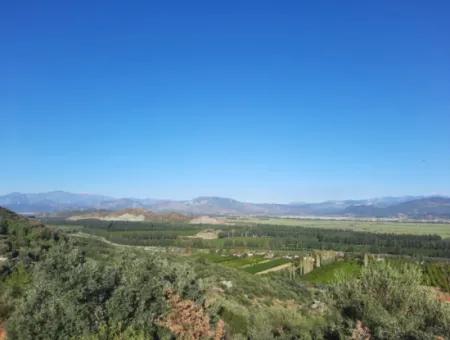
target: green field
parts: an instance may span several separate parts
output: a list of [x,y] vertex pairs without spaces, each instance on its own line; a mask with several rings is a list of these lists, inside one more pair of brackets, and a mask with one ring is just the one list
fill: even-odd
[[272,268],[291,262],[288,260],[283,258],[280,258],[272,260],[266,262],[262,262],[246,268],[244,270],[250,273],[255,274]]
[[240,269],[249,267],[259,263],[266,260],[262,257],[258,256],[254,256],[252,257],[238,258],[234,258],[230,260],[220,263],[228,267]]
[[424,235],[435,234],[445,238],[450,238],[450,223],[437,223],[415,222],[376,221],[337,220],[308,219],[290,218],[286,218],[242,217],[237,218],[229,218],[228,221],[240,224],[250,223],[253,224],[264,224],[290,226],[296,226],[310,228],[335,229],[361,231],[379,233],[388,233],[403,234]]
[[206,260],[209,262],[216,263],[220,263],[228,261],[235,259],[235,257],[229,255],[225,255],[213,254],[206,253],[204,254],[199,254],[198,257]]
[[361,265],[355,261],[339,261],[334,263],[323,266],[301,277],[302,280],[312,283],[317,284],[329,284],[336,281],[337,277],[346,277],[351,278],[356,276],[360,273]]
[[244,271],[248,273],[255,274],[265,270],[273,268],[289,262],[289,260],[283,258],[267,259],[262,256],[257,256],[245,257],[241,258],[233,256],[228,255],[208,254],[198,254],[197,257],[202,258],[210,262],[217,263],[227,267]]

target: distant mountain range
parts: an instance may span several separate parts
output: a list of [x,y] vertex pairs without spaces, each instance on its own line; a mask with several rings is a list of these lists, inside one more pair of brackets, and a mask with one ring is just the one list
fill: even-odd
[[435,218],[446,219],[450,218],[450,198],[446,197],[426,197],[402,202],[395,204],[382,207],[379,207],[371,205],[359,205],[347,207],[343,212],[344,215],[350,215],[360,217],[405,217],[413,219],[430,219]]
[[101,210],[116,211],[126,209],[142,209],[162,213],[173,212],[194,215],[242,215],[295,216],[321,216],[330,217],[337,216],[341,217],[386,218],[439,219],[450,219],[450,198],[441,196],[416,196],[388,197],[360,200],[329,201],[318,203],[298,203],[284,204],[243,202],[228,198],[216,197],[200,197],[190,200],[179,201],[175,200],[142,199],[130,198],[116,198],[100,195],[70,193],[61,191],[28,194],[20,193],[12,193],[0,197],[0,205],[20,213],[53,213],[73,211],[84,211]]

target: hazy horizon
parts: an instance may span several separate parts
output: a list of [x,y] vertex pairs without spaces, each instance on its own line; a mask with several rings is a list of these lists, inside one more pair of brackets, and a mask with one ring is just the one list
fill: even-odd
[[158,197],[150,195],[143,196],[123,195],[112,195],[96,192],[81,192],[62,190],[55,189],[57,190],[50,190],[39,192],[18,191],[6,192],[0,192],[0,196],[4,196],[17,193],[22,194],[45,194],[57,192],[69,193],[70,194],[90,195],[103,196],[115,199],[149,199],[162,200],[187,201],[202,197],[214,197],[231,199],[242,202],[255,203],[268,203],[281,204],[304,203],[320,203],[330,201],[340,201],[363,200],[403,197],[431,197],[436,196],[449,197],[450,195],[438,193],[422,194],[407,194],[391,195],[359,197],[350,197],[337,199],[311,200],[306,199],[287,201],[264,201],[241,199],[238,197],[213,194],[203,195],[195,195],[188,197],[179,198],[173,197]]

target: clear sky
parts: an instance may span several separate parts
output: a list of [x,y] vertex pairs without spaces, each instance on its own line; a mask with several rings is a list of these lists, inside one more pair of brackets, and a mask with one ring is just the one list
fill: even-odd
[[450,1],[177,1],[19,1],[3,2],[0,16],[0,193],[62,190],[125,196],[185,199],[201,195],[216,195],[251,201],[289,202],[411,194],[450,194]]

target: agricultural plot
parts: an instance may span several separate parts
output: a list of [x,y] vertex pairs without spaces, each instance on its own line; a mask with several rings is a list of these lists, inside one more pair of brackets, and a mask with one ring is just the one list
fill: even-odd
[[[358,256],[364,253],[381,253],[416,256],[450,257],[450,240],[444,240],[439,236],[372,233],[339,229],[324,229],[330,226],[342,226],[347,223],[373,228],[386,223],[350,221],[303,221],[306,226],[258,224],[252,224],[209,226],[195,226],[183,223],[159,223],[87,221],[53,224],[58,228],[70,233],[90,235],[94,238],[102,239],[109,243],[127,246],[151,247],[165,249],[175,248],[188,250],[206,261],[253,274],[264,274],[271,271],[288,269],[290,261],[280,256],[295,254],[302,257],[311,249],[326,249],[343,251]],[[315,284],[328,284],[334,281],[336,274],[352,277],[359,274],[360,263],[348,261],[340,261],[333,264],[323,265],[300,279]],[[450,291],[450,268],[448,264],[441,264],[429,261],[422,265],[424,279],[424,284],[439,287],[444,291]],[[256,253],[270,251],[276,252],[276,258],[268,259],[261,255],[241,257],[230,255],[236,252]],[[213,239],[205,239],[197,236],[206,230],[219,238]],[[413,224],[403,223],[408,227],[419,228]],[[224,250],[222,255],[212,250]],[[391,223],[399,228],[403,224]],[[438,226],[431,223],[430,228]]]
[[408,234],[415,235],[428,235],[433,234],[438,235],[444,238],[450,238],[450,223],[437,223],[415,222],[376,221],[352,220],[335,220],[313,219],[289,218],[278,218],[272,217],[268,218],[262,217],[241,217],[237,218],[229,218],[228,222],[239,224],[266,224],[271,225],[294,226],[309,228],[332,229],[358,231],[378,233]]
[[[283,219],[235,218],[235,225],[195,225],[184,223],[117,222],[88,220],[76,221],[53,221],[54,225],[67,231],[88,233],[103,237],[111,242],[128,245],[162,247],[173,247],[189,249],[219,250],[224,248],[228,252],[241,251],[264,252],[269,251],[284,252],[288,254],[307,252],[315,249],[332,250],[350,253],[375,253],[412,256],[450,258],[450,238],[444,239],[440,235],[444,235],[450,228],[450,224],[379,222]],[[293,223],[301,223],[301,225],[290,225]],[[358,229],[366,231],[356,231]]]
[[[305,275],[300,277],[301,280],[315,284],[330,284],[339,280],[346,280],[354,278],[360,275],[362,267],[361,263],[355,260],[349,260],[347,261],[340,261],[320,267]],[[385,259],[393,268],[400,268],[408,263],[413,263],[419,266],[422,271],[422,280],[424,285],[438,287],[444,292],[450,292],[450,264],[446,262],[426,262],[422,263],[412,260],[399,258],[395,259]]]
[[267,259],[262,256],[240,257],[226,255],[210,254],[205,254],[200,256],[210,262],[218,263],[227,267],[236,269],[244,271],[252,274],[256,274],[282,265],[290,262],[289,260],[282,258],[271,259]]
[[335,281],[339,277],[351,278],[357,276],[361,269],[361,264],[355,261],[338,261],[331,264],[326,265],[316,269],[300,278],[305,281],[316,284],[329,284]]
[[209,262],[216,263],[220,263],[228,261],[235,259],[235,257],[229,255],[211,254],[202,254],[198,256],[208,261]]

